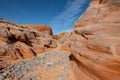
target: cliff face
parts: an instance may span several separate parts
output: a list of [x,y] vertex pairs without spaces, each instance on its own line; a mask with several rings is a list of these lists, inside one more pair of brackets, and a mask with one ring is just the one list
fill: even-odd
[[84,14],[80,17],[75,25],[75,27],[80,27],[85,26],[91,24],[103,22],[106,23],[110,22],[108,23],[116,23],[120,22],[120,18],[118,17],[120,13],[120,7],[119,9],[120,5],[120,1],[118,0],[92,0],[88,8]]
[[120,0],[91,0],[91,2],[88,8],[84,14],[79,18],[75,25],[73,32],[67,33],[63,33],[59,35],[54,36],[50,27],[41,25],[22,25],[16,24],[0,19],[0,80],[120,80],[120,17],[119,19],[120,11]]
[[80,17],[75,25],[73,34],[71,38],[70,44],[73,56],[72,54],[72,56],[75,62],[73,68],[75,73],[78,80],[120,80],[120,17],[119,19],[120,11],[120,0],[92,0],[88,8],[84,14]]

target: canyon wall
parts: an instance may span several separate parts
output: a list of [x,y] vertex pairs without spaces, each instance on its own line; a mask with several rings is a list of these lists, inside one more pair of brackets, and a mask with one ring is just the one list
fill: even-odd
[[39,25],[22,25],[9,22],[2,19],[0,19],[0,80],[120,80],[120,17],[119,19],[120,13],[120,0],[91,0],[91,2],[85,13],[81,16],[75,24],[73,31],[74,32],[66,33],[62,33],[58,35],[54,35],[52,34],[52,30],[49,26]]
[[120,80],[120,16],[120,0],[91,0],[91,2],[88,8],[84,14],[79,18],[75,25],[74,29],[73,34],[70,40],[70,47],[72,54],[73,60],[73,66],[74,72],[76,76],[77,80]]

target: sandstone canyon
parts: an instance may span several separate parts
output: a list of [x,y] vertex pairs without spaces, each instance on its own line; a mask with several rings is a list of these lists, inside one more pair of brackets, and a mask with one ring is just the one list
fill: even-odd
[[62,33],[58,35],[53,35],[52,30],[49,26],[43,25],[22,25],[14,23],[1,19],[0,20],[0,80],[120,80],[120,16],[120,0],[91,0],[91,2],[85,13],[78,19],[74,26],[74,28],[72,32],[68,32]]

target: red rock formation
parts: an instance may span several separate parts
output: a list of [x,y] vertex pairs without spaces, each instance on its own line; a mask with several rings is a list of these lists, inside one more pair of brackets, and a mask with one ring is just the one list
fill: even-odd
[[119,51],[120,45],[120,4],[120,0],[92,0],[86,12],[80,17],[75,25],[74,31],[72,36],[70,44],[72,52],[72,59],[76,62],[73,62],[73,67],[77,80],[120,80],[120,49]]
[[[5,65],[1,63],[5,63],[5,64],[12,59],[23,59],[30,58],[34,56],[37,56],[37,54],[41,54],[41,53],[57,47],[57,43],[56,42],[51,36],[44,33],[41,32],[43,31],[36,29],[38,30],[34,29],[31,29],[27,27],[26,27],[16,24],[3,20],[0,20],[0,55],[1,61],[0,59],[0,64],[3,65]],[[48,27],[48,33],[49,31],[50,27],[49,29]],[[47,31],[47,29],[44,30]],[[5,60],[6,62],[6,63],[4,62]]]
[[43,32],[49,35],[53,35],[53,33],[51,27],[50,27],[46,25],[37,25],[27,24],[22,26],[27,26],[29,28],[37,30],[41,32]]
[[112,22],[116,23],[120,22],[120,18],[118,17],[120,14],[120,7],[119,9],[120,3],[119,5],[120,1],[118,0],[92,0],[90,5],[87,10],[83,15],[83,16],[80,17],[75,25],[75,27],[80,27],[85,26],[91,24],[97,23],[98,22],[102,22],[106,23],[109,22],[114,23]]
[[[65,51],[73,53],[69,57],[72,63],[72,65],[71,65],[75,75],[71,75],[77,77],[75,78],[73,77],[67,80],[120,80],[120,27],[120,17],[119,19],[120,11],[120,0],[91,0],[91,2],[88,8],[84,14],[80,17],[75,25],[73,32],[56,36],[54,37],[46,34],[52,34],[52,31],[48,28],[44,27],[44,28],[38,25],[25,25],[23,26],[5,21],[4,20],[0,20],[0,69],[3,71],[1,67],[5,66],[9,63],[10,63],[11,58],[16,60],[17,59],[23,59],[30,58],[34,56],[37,56],[37,54],[48,51],[48,55],[50,52],[55,53],[57,50],[60,54],[61,53]],[[31,79],[27,74],[28,74],[33,77],[36,73],[41,75],[42,73],[42,77],[38,76],[43,80],[56,80],[57,78],[53,76],[54,72],[61,72],[61,67],[59,67],[53,68],[49,65],[56,66],[54,65],[59,64],[63,65],[62,61],[67,60],[68,60],[67,65],[69,61],[69,60],[65,58],[60,58],[61,61],[56,63],[56,64],[51,63],[47,63],[47,65],[51,67],[53,69],[49,71],[47,71],[51,68],[46,68],[46,66],[40,65],[43,67],[38,69],[37,67],[34,71],[34,73],[29,66],[33,65],[39,67],[39,63],[41,63],[45,64],[45,62],[50,62],[48,61],[42,62],[46,59],[45,58],[41,59],[34,59],[34,58],[27,62],[22,61],[22,66],[20,62],[20,66],[15,64],[15,68],[11,68],[14,73],[17,75],[11,76],[17,79],[21,79],[24,77]],[[51,59],[50,60],[54,62],[60,57],[58,53],[56,55],[52,55]],[[19,72],[19,74],[16,74],[15,70],[18,71],[26,69],[26,73],[22,72],[24,73]],[[66,78],[60,76],[59,80],[65,79]],[[11,71],[7,71],[2,73],[3,74],[7,72],[10,74]],[[43,71],[39,73],[40,72],[35,70],[42,70],[43,68]],[[49,56],[45,55],[47,60]],[[6,78],[12,77],[8,75],[5,75],[10,77],[4,77]],[[46,78],[46,72],[48,76]],[[22,67],[27,66],[24,68],[20,68]],[[25,63],[30,63],[26,65]],[[20,74],[22,76],[17,76]],[[63,67],[62,67],[63,70],[65,68]],[[56,40],[54,39],[52,38],[56,38]],[[71,71],[68,73],[72,73]],[[58,55],[58,57],[55,56]],[[34,68],[33,66],[31,67]],[[28,71],[31,70],[30,72]]]

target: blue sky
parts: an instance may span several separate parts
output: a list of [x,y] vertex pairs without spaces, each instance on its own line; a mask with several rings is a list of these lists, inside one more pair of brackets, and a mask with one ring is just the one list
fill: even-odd
[[71,31],[75,22],[79,17],[85,10],[87,7],[90,1],[91,0],[0,0],[0,17],[13,22],[21,24],[46,24],[51,26],[53,30],[54,33],[57,34],[64,31]]

